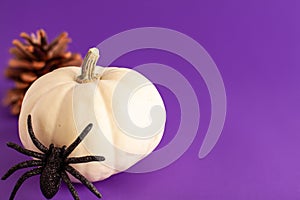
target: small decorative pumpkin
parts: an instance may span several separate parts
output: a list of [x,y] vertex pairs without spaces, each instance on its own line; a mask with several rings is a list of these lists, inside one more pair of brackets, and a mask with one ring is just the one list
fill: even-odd
[[152,152],[159,143],[162,137],[165,125],[166,117],[166,113],[163,101],[159,93],[153,84],[141,74],[131,69],[112,67],[105,67],[95,66],[99,57],[99,50],[91,47],[84,60],[81,68],[77,67],[66,67],[55,70],[41,77],[34,82],[25,95],[22,105],[19,121],[19,136],[24,147],[35,151],[39,151],[32,142],[27,132],[26,118],[31,113],[36,136],[43,144],[47,146],[53,143],[56,146],[70,145],[79,135],[88,123],[93,123],[94,127],[82,143],[74,150],[70,156],[75,157],[94,155],[103,155],[106,161],[77,164],[73,166],[90,181],[99,181],[119,172],[124,171]]

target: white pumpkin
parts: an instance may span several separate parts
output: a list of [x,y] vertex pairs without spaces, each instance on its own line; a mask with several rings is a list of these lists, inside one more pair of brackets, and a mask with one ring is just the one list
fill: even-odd
[[58,69],[43,76],[34,82],[25,95],[23,102],[19,120],[19,136],[24,147],[33,150],[38,151],[32,142],[28,133],[26,121],[28,115],[31,114],[33,127],[36,136],[46,147],[52,143],[56,146],[70,145],[89,123],[93,123],[93,128],[82,142],[73,152],[70,157],[93,155],[105,156],[105,161],[77,164],[72,165],[90,181],[98,181],[129,168],[154,150],[162,138],[166,117],[165,108],[161,96],[153,84],[141,74],[131,69],[112,67],[103,68],[95,65],[100,55],[98,49],[92,47],[87,54],[81,67],[66,67]]

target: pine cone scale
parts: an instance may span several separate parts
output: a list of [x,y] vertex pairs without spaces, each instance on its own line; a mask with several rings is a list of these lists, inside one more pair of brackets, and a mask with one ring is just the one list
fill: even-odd
[[43,61],[36,61],[32,62],[32,68],[36,70],[40,70],[41,69],[44,67],[45,67],[45,62]]
[[28,53],[28,49],[21,43],[22,42],[18,40],[14,40],[12,43],[14,44],[12,45],[15,45],[20,51],[21,52],[29,58],[33,60],[36,60],[36,57],[34,56],[29,52]]
[[27,83],[31,83],[37,79],[38,77],[35,73],[31,72],[27,72],[29,73],[25,73],[21,74],[20,79],[21,77],[22,81],[26,82]]
[[23,60],[17,59],[11,59],[9,62],[10,69],[11,68],[18,68],[27,69],[31,69],[32,64],[33,63],[26,60],[22,59]]
[[25,82],[17,81],[15,83],[15,87],[19,89],[24,89],[30,86],[30,84]]

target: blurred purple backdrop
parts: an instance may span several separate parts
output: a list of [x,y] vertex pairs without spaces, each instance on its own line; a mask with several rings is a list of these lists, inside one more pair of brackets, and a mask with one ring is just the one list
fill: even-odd
[[[201,112],[200,129],[194,142],[181,158],[171,165],[161,170],[145,174],[136,174],[124,173],[114,176],[107,180],[95,184],[104,196],[104,200],[142,199],[149,200],[181,199],[230,200],[235,199],[253,200],[300,199],[300,119],[299,110],[300,92],[299,88],[300,60],[298,55],[300,51],[300,5],[299,1],[267,0],[242,1],[238,0],[220,1],[213,1],[194,0],[187,3],[177,1],[89,1],[78,3],[74,1],[29,1],[1,0],[0,5],[0,17],[1,31],[0,38],[1,72],[5,67],[10,56],[8,52],[12,39],[17,38],[20,31],[31,32],[44,27],[51,40],[62,31],[68,31],[73,42],[70,46],[70,50],[84,54],[89,47],[95,46],[108,37],[128,29],[148,26],[165,27],[185,33],[200,43],[214,59],[222,75],[226,89],[228,105],[225,126],[219,141],[211,153],[204,159],[198,160],[198,152],[207,129],[210,117],[210,104],[208,91],[202,79],[187,62],[170,53],[156,50],[140,50],[126,54],[114,62],[115,66],[133,67],[140,64],[152,62],[164,63],[181,72],[198,90],[197,96],[200,102]],[[2,175],[11,166],[27,158],[7,148],[4,142],[11,141],[19,142],[17,131],[17,118],[9,115],[8,109],[1,107],[0,156],[1,161],[0,174]],[[167,144],[176,132],[180,118],[179,106],[173,94],[165,88],[159,87],[166,104],[168,119],[164,138],[160,146]],[[26,181],[17,194],[16,199],[43,199],[39,187],[38,176]],[[24,171],[20,171],[5,181],[0,181],[0,189],[1,199],[7,199],[17,179]],[[96,199],[84,186],[76,184],[81,199]],[[67,187],[63,186],[54,199],[72,199]],[[12,83],[0,76],[0,92],[1,98]]]

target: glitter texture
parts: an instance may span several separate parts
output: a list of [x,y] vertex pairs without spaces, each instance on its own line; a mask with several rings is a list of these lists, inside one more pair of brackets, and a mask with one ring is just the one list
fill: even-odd
[[68,147],[65,146],[61,147],[55,147],[53,143],[48,148],[45,146],[36,138],[32,128],[31,117],[29,114],[27,120],[28,130],[31,139],[34,144],[42,153],[32,151],[24,148],[14,143],[10,142],[7,143],[7,146],[23,154],[39,159],[40,160],[30,160],[22,162],[10,168],[7,172],[2,178],[2,181],[6,179],[17,170],[30,167],[38,167],[28,171],[21,176],[18,180],[10,196],[10,200],[13,200],[18,190],[25,180],[33,176],[40,174],[40,187],[43,194],[47,199],[51,199],[58,191],[61,185],[61,181],[65,182],[75,200],[79,200],[79,197],[66,172],[66,171],[80,181],[93,193],[99,198],[103,197],[98,191],[94,185],[85,178],[82,174],[68,164],[85,163],[95,161],[103,161],[106,159],[102,156],[93,156],[73,157],[67,158],[72,152],[80,143],[82,141],[92,128],[93,125],[91,123],[85,128],[74,142]]

